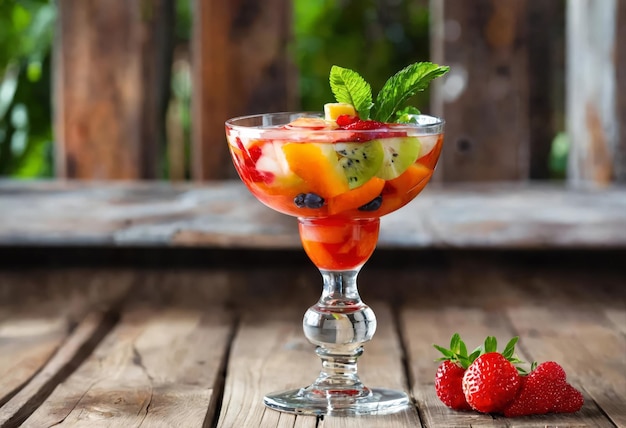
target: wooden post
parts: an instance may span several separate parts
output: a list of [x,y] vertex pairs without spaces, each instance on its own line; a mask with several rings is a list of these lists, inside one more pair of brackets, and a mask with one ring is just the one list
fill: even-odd
[[435,87],[433,111],[446,119],[446,142],[440,162],[440,178],[447,181],[525,180],[529,174],[529,84],[527,30],[526,26],[527,0],[474,0],[430,0],[433,11],[431,51],[434,61],[451,66],[452,70],[439,85]]
[[544,180],[553,178],[554,172],[550,170],[550,155],[552,143],[556,135],[564,130],[564,100],[565,86],[564,82],[565,56],[565,2],[553,0],[528,0],[527,22],[528,34],[528,76],[529,106],[528,110],[529,118],[529,179],[534,180]]
[[614,166],[614,177],[616,182],[621,183],[626,183],[626,46],[623,41],[626,40],[626,2],[618,0],[617,27],[615,50],[615,56],[617,84],[617,89],[616,93],[617,99],[617,118],[619,126],[619,135],[615,157]]
[[158,162],[163,131],[165,104],[169,87],[173,9],[173,0],[147,0],[137,1],[115,0],[58,0],[59,13],[55,43],[54,122],[56,145],[57,176],[84,179],[129,179],[154,178],[158,176]]
[[193,0],[195,6],[192,54],[193,78],[192,115],[193,177],[199,180],[227,178],[236,176],[226,145],[224,122],[231,117],[256,113],[290,110],[295,106],[294,81],[287,54],[291,29],[291,0],[285,0]]
[[[624,16],[626,7],[621,0],[567,0],[567,128],[570,144],[568,179],[575,186],[597,185],[604,186],[612,182],[618,172],[623,179],[624,173],[625,157],[619,155],[620,138],[618,116],[617,112],[618,102],[624,103],[623,94],[619,94],[619,88],[623,92],[626,88],[623,69],[619,86],[617,81],[616,66],[625,67],[624,46],[618,42],[617,33],[619,27],[617,23],[618,3],[622,28],[626,23]],[[625,30],[619,29],[622,38]]]

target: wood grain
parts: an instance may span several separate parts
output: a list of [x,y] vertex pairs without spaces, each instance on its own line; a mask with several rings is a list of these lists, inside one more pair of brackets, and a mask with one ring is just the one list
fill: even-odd
[[[58,245],[101,247],[179,247],[301,249],[295,219],[275,212],[261,204],[237,181],[215,182],[205,185],[153,183],[88,184],[73,182],[17,183],[0,181],[0,246],[25,245],[43,246]],[[382,218],[379,248],[394,249],[400,248],[563,249],[584,248],[599,249],[626,248],[626,189],[618,187],[602,190],[584,189],[574,190],[543,184],[494,183],[488,184],[433,186],[404,208]]]
[[437,175],[445,181],[476,181],[525,180],[529,175],[529,107],[528,40],[526,30],[527,0],[513,0],[506,3],[492,0],[481,0],[470,3],[463,0],[446,0],[438,3],[437,8],[441,8],[434,16],[433,61],[451,66],[451,70],[440,85],[436,86],[435,114],[446,118],[446,138]]
[[221,179],[236,176],[226,144],[224,122],[232,117],[265,112],[287,111],[294,108],[295,82],[288,56],[288,49],[291,31],[291,6],[288,0],[271,0],[260,2],[248,0],[241,0],[225,2],[220,0],[194,0],[194,19],[192,49],[193,64],[192,79],[194,94],[192,101],[193,177],[198,180]]
[[617,30],[618,0],[591,2],[580,0],[567,1],[567,79],[566,83],[567,95],[566,105],[567,117],[567,129],[570,147],[568,161],[568,180],[572,185],[581,186],[591,185],[606,186],[614,179],[616,167],[614,161],[624,162],[623,158],[617,155],[620,138],[620,123],[618,119],[616,95],[618,91],[615,57],[618,47]]
[[5,403],[45,365],[48,360],[63,343],[69,333],[70,321],[64,314],[60,314],[50,307],[33,307],[26,309],[22,307],[7,310],[0,322],[0,405]]
[[[365,351],[359,362],[359,374],[363,382],[370,387],[384,387],[404,391],[408,393],[402,358],[403,354],[402,346],[396,330],[395,321],[392,310],[389,306],[381,302],[373,302],[371,306],[377,317],[377,330],[372,341],[364,345]],[[407,409],[391,415],[377,416],[367,416],[356,418],[325,417],[319,424],[319,428],[357,428],[368,426],[379,428],[412,427],[420,425],[420,420],[415,407],[411,406]]]
[[[218,425],[220,427],[245,426],[280,427],[284,420],[291,427],[293,417],[301,425],[324,428],[374,426],[381,428],[404,426],[418,426],[420,422],[415,409],[411,408],[393,415],[385,416],[371,416],[355,418],[325,417],[318,422],[316,417],[284,415],[264,407],[262,400],[265,393],[305,386],[311,383],[319,373],[320,364],[313,347],[304,337],[300,324],[305,308],[299,311],[281,309],[273,310],[268,308],[265,314],[249,314],[243,319],[232,349],[232,357],[229,363],[224,399]],[[383,386],[402,390],[406,388],[402,364],[402,350],[396,333],[392,315],[387,305],[380,303],[373,306],[379,322],[379,329],[371,342],[365,345],[365,352],[359,361],[359,374],[367,386]]]
[[302,316],[306,308],[297,309],[285,307],[265,309],[247,312],[242,319],[232,346],[231,357],[228,364],[226,382],[218,427],[253,426],[273,427],[284,423],[291,424],[297,419],[304,427],[315,427],[318,418],[288,415],[277,415],[275,411],[265,408],[263,401],[264,394],[276,391],[301,387],[310,384],[319,374],[319,360],[314,352],[314,347],[305,338],[301,328]]
[[51,395],[24,423],[24,427],[58,426],[117,426],[121,427],[142,426],[202,426],[205,418],[212,419],[216,406],[215,388],[219,386],[219,373],[224,362],[231,327],[229,315],[218,308],[206,313],[191,310],[171,309],[160,310],[148,309],[136,309],[125,312],[119,324],[94,352],[84,364],[63,383],[59,385]]
[[[626,338],[614,329],[612,324],[598,308],[588,305],[581,307],[562,308],[558,311],[547,307],[530,307],[516,308],[509,310],[511,321],[524,339],[524,345],[537,361],[556,361],[561,364],[568,375],[568,381],[579,388],[584,386],[586,403],[581,414],[568,416],[572,421],[595,420],[599,426],[609,426],[601,415],[603,411],[618,426],[626,426],[626,416],[623,411],[626,406]],[[626,314],[626,305],[621,312]]]
[[[626,383],[624,351],[626,347],[619,325],[626,316],[626,299],[618,284],[603,276],[575,269],[568,273],[557,269],[538,273],[529,271],[490,269],[475,263],[463,264],[450,267],[453,273],[431,284],[423,298],[416,302],[406,301],[400,316],[413,380],[413,390],[425,426],[493,426],[529,427],[544,426],[577,427],[587,426],[602,427],[622,426]],[[516,351],[522,360],[539,362],[553,360],[563,364],[571,383],[583,391],[586,401],[582,410],[575,414],[562,414],[509,419],[470,412],[455,412],[443,406],[436,396],[434,389],[434,375],[437,365],[435,361],[439,353],[431,347],[433,343],[445,345],[454,332],[459,332],[471,349],[480,344],[486,335],[494,335],[502,341],[516,335],[521,338]],[[589,283],[596,283],[596,287],[590,287]]]
[[[617,143],[617,147],[614,160],[614,173],[615,181],[619,183],[626,183],[626,49],[622,43],[616,42],[614,51],[615,57],[616,76],[617,84],[616,96],[617,100],[617,119],[620,129],[620,137]],[[615,40],[621,41],[626,39],[626,4],[622,1],[618,1],[616,33]]]
[[[0,425],[4,428],[17,427],[45,400],[55,387],[80,365],[95,346],[110,329],[113,321],[109,314],[101,312],[92,312],[86,316],[72,332],[55,354],[47,361],[19,392],[0,408]],[[20,361],[21,364],[32,362],[27,360]],[[3,390],[6,385],[0,385]]]
[[[1,297],[8,297],[3,289],[22,287],[32,295],[30,300],[3,299],[0,309],[0,348],[7,343],[33,343],[33,330],[23,328],[27,323],[42,332],[56,331],[55,318],[78,323],[53,352],[13,395],[1,386],[0,394],[11,399],[0,406],[0,427],[14,427],[28,417],[22,426],[39,428],[43,426],[239,426],[320,428],[339,427],[521,427],[556,426],[568,428],[625,426],[626,390],[626,295],[623,265],[618,261],[599,266],[589,250],[576,259],[542,258],[531,252],[453,252],[442,260],[427,258],[425,251],[409,252],[413,262],[400,269],[391,264],[362,272],[362,294],[377,314],[379,329],[359,362],[360,374],[367,385],[409,389],[417,407],[394,415],[362,418],[316,418],[283,414],[263,408],[263,393],[308,384],[319,372],[319,361],[302,332],[303,300],[314,301],[320,280],[318,275],[307,275],[310,265],[264,278],[257,269],[224,272],[153,269],[52,270],[0,272]],[[563,365],[570,381],[584,392],[586,403],[577,414],[536,416],[510,419],[471,412],[453,412],[440,403],[433,388],[437,354],[432,343],[446,344],[452,332],[459,332],[472,349],[488,335],[496,335],[501,347],[510,336],[519,335],[518,356],[527,361],[555,360]],[[96,334],[100,311],[92,309],[100,296],[104,307],[110,307],[131,284],[131,293],[125,296],[126,307],[107,312],[122,310],[119,322]],[[123,286],[107,298],[107,283],[115,283],[116,273]],[[67,306],[58,306],[61,297],[67,297]],[[43,287],[40,294],[32,293],[38,283]],[[83,305],[77,289],[83,287]],[[91,348],[80,345],[90,341]]]
[[139,2],[128,2],[109,0],[90,1],[60,0],[55,41],[54,81],[56,170],[58,176],[85,179],[128,179],[155,178],[159,175],[160,144],[162,140],[170,72],[173,5],[172,0],[151,0]]

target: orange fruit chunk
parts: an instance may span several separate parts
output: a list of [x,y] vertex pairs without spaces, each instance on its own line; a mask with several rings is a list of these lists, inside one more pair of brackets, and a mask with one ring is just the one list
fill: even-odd
[[385,180],[374,176],[364,184],[356,188],[340,194],[328,200],[328,213],[332,215],[353,209],[355,209],[371,201],[378,196],[379,196],[385,184]]
[[365,263],[374,251],[378,238],[378,222],[373,222],[360,225],[350,224],[338,219],[328,219],[322,223],[304,226],[300,223],[300,233],[304,250],[318,268],[339,270],[355,268]]
[[283,150],[290,168],[293,172],[304,180],[311,191],[321,196],[326,199],[336,196],[349,190],[348,181],[339,162],[335,151],[331,144],[297,143],[288,143],[283,146]]
[[428,181],[433,172],[432,169],[418,163],[412,165],[402,174],[396,178],[388,181],[388,183],[397,193],[401,195],[409,193],[413,188],[419,185],[423,181]]

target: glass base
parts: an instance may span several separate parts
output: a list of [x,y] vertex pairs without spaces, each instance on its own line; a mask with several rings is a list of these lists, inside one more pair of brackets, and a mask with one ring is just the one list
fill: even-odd
[[269,394],[264,397],[264,404],[272,409],[288,413],[321,416],[319,415],[338,416],[379,415],[391,414],[405,409],[411,404],[407,394],[401,391],[383,388],[371,388],[370,393],[364,396],[356,397],[345,395],[328,398],[319,398],[311,397],[306,388],[292,390]]

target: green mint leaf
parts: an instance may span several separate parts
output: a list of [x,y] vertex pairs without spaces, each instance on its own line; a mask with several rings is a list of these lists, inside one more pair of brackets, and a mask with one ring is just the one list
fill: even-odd
[[408,106],[396,112],[395,115],[396,116],[395,121],[397,123],[417,123],[416,118],[413,116],[421,114],[420,110],[413,106]]
[[418,92],[426,89],[432,80],[443,75],[449,71],[449,67],[445,66],[440,66],[430,62],[420,62],[409,65],[388,79],[378,94],[376,100],[372,113],[372,119],[383,122],[389,122],[396,112],[407,100]]
[[360,119],[365,120],[369,119],[370,111],[372,107],[372,95],[371,86],[356,72],[352,70],[333,65],[330,71],[330,75],[329,79],[331,89],[337,101],[350,104],[354,106],[359,115]]

